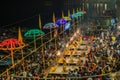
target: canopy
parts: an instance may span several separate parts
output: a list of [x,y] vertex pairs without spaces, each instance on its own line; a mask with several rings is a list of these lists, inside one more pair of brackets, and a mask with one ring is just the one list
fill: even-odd
[[1,42],[0,45],[0,50],[12,50],[19,49],[23,48],[24,44],[24,43],[16,39],[12,38],[8,39],[7,39]]
[[30,38],[37,37],[41,35],[45,34],[42,30],[36,29],[32,29],[28,31],[23,35],[26,37]]
[[83,12],[80,11],[75,14],[78,16],[84,15],[83,14]]
[[71,25],[71,23],[69,22],[65,24],[65,30],[69,29]]
[[83,14],[86,14],[86,11],[84,10],[82,10]]
[[58,19],[56,22],[57,25],[63,25],[67,23],[67,20],[63,19]]
[[51,22],[46,24],[42,27],[45,29],[57,28],[59,26],[55,23],[53,23]]
[[77,17],[77,15],[76,14],[72,14],[71,17],[72,19]]
[[66,20],[68,21],[71,21],[71,18],[67,16],[66,16],[62,18]]

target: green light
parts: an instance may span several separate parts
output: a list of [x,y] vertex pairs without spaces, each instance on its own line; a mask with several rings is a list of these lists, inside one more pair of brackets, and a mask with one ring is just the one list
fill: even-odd
[[29,38],[36,37],[40,36],[41,35],[45,34],[42,30],[36,29],[32,29],[28,31],[24,34],[24,36]]

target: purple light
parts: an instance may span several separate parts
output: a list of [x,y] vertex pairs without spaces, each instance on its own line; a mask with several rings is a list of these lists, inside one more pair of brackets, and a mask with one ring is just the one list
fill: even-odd
[[56,24],[60,26],[61,25],[63,25],[67,23],[67,20],[63,19],[58,19],[56,22]]

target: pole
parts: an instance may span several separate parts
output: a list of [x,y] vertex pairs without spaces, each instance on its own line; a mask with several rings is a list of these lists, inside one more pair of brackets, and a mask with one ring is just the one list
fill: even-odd
[[36,45],[35,34],[34,35],[34,49],[36,52]]
[[57,29],[54,29],[54,33],[55,43],[55,50],[57,50],[57,44],[56,40],[57,36]]
[[44,45],[42,43],[42,49],[43,61],[43,69],[45,72],[45,64],[44,53]]
[[62,25],[63,33],[63,39],[64,37],[64,24]]
[[7,75],[7,80],[10,80],[10,78],[9,74],[8,69],[6,69]]
[[22,60],[23,71],[25,71],[24,60],[24,54],[22,49],[21,48],[22,58],[23,62]]
[[14,57],[13,50],[11,50],[11,54],[12,60],[12,65],[14,68]]
[[50,27],[50,37],[52,41],[52,31]]

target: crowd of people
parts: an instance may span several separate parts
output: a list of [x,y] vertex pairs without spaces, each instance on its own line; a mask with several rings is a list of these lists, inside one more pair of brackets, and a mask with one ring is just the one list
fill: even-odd
[[[101,80],[105,80],[112,77],[111,76],[110,74],[107,73],[114,73],[120,70],[120,62],[119,64],[120,58],[119,60],[120,54],[120,34],[118,34],[119,32],[114,25],[113,25],[106,29],[100,29],[100,33],[96,35],[96,34],[90,36],[84,35],[83,36],[83,40],[86,40],[90,43],[88,44],[90,47],[90,53],[88,53],[85,55],[86,61],[84,65],[84,66],[77,68],[73,70],[69,69],[69,73],[67,77],[74,77],[74,79],[85,80],[89,79],[90,78],[94,80],[99,78]],[[42,49],[38,50],[32,54],[19,64],[9,71],[9,73],[11,77],[11,79],[13,78],[17,80],[17,79],[19,80],[19,76],[25,77],[36,78],[42,78],[46,77],[47,72],[46,70],[53,65],[55,65],[55,63],[58,57],[56,54],[55,52],[54,54],[55,49],[53,41],[46,45],[46,48],[44,48],[44,56],[42,53]],[[70,40],[70,37],[68,35],[64,35],[66,36],[66,39],[62,38],[60,35],[57,40],[58,44],[56,45],[58,46],[57,49],[63,51],[65,47],[65,43]],[[90,76],[86,78],[81,78],[84,76]],[[100,75],[102,74],[107,74],[109,75]],[[95,76],[93,75],[98,75],[100,76]],[[117,78],[115,75],[114,78]],[[69,35],[72,36],[72,35],[73,34]],[[87,38],[87,39],[84,38],[88,37]],[[3,35],[5,35],[4,33]]]

